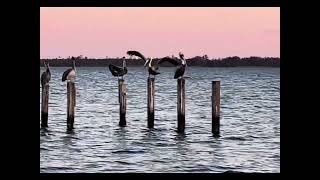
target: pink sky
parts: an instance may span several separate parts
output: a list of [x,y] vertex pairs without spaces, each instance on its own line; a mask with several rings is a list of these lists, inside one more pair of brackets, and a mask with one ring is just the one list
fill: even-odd
[[280,57],[280,8],[276,7],[253,7],[249,8],[239,7],[235,8],[229,7],[219,7],[215,8],[211,7],[147,7],[141,8],[137,7],[92,7],[88,8],[80,7],[61,7],[57,8],[53,7],[42,7],[40,10],[40,54],[41,58],[76,56],[81,55],[89,57],[124,57],[127,50],[139,50],[148,57],[162,57],[170,55],[177,55],[180,51],[184,53],[187,58],[207,54],[210,58],[214,58],[230,56],[238,56],[242,57],[253,56],[267,56]]

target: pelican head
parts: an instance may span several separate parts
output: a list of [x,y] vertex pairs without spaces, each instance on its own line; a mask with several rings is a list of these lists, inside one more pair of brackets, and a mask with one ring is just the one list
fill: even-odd
[[182,64],[182,65],[187,66],[186,60],[185,60],[184,56],[185,55],[180,52],[179,53],[179,57],[181,58]]
[[179,54],[180,58],[184,60],[184,53],[183,55],[180,51]]

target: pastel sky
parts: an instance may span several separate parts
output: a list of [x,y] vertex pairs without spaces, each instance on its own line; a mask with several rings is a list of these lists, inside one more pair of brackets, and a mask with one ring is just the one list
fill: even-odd
[[184,53],[187,58],[198,55],[202,56],[206,54],[211,58],[234,56],[246,57],[251,56],[264,56],[280,57],[280,7],[214,7],[96,7],[40,7],[40,58],[76,56],[80,55],[97,58],[104,57],[124,57],[127,50],[138,50],[148,57],[162,57],[170,55],[177,55],[180,51]]

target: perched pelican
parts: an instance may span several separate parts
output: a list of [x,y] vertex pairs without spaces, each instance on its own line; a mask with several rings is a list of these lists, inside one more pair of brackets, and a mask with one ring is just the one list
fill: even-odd
[[151,75],[153,75],[155,78],[155,75],[157,75],[161,73],[157,71],[159,68],[159,66],[157,65],[153,65],[152,67],[152,60],[153,60],[152,58],[148,58],[145,64],[144,63],[144,67],[148,66],[149,77]]
[[75,59],[76,58],[72,58],[73,60],[73,64],[72,68],[67,69],[63,74],[62,79],[63,82],[67,80],[70,81],[74,82],[75,80],[76,74]]
[[111,64],[109,65],[109,69],[113,76],[117,76],[119,80],[119,77],[122,77],[123,80],[123,76],[126,74],[127,74],[128,71],[126,65],[125,57],[121,58],[123,59],[123,66],[121,67],[116,66]]
[[51,79],[51,74],[49,66],[49,63],[44,62],[45,68],[46,66],[46,71],[42,73],[41,78],[41,84],[43,88],[46,84],[48,84]]
[[128,51],[127,54],[131,56],[137,56],[144,60],[145,62],[144,67],[148,66],[149,78],[151,74],[152,75],[154,76],[154,77],[159,74],[161,73],[157,71],[159,68],[159,66],[157,65],[152,65],[152,63],[153,59],[151,58],[146,59],[140,52],[136,51]]
[[184,60],[184,55],[180,52],[179,54],[180,60],[174,59],[175,58],[165,57],[163,58],[157,63],[160,64],[164,62],[168,62],[176,66],[177,66],[177,68],[175,72],[174,79],[182,78],[185,72],[185,69],[187,65],[185,58]]

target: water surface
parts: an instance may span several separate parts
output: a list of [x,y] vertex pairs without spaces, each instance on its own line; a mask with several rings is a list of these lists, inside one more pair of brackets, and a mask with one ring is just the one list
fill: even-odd
[[[66,83],[61,81],[62,72],[67,68],[51,68],[52,78],[50,84],[49,117],[49,129],[40,129],[40,172],[103,172],[165,172],[207,172],[211,173],[231,171],[250,172],[280,172],[280,68],[214,68],[188,67],[187,75],[193,79],[186,79],[186,129],[184,135],[178,135],[175,131],[177,126],[176,113],[177,82],[173,79],[174,68],[167,67],[159,69],[162,74],[157,76],[155,84],[155,127],[152,131],[147,129],[147,70],[140,67],[129,67],[129,71],[126,77],[127,91],[127,127],[122,128],[118,126],[119,114],[117,78],[112,77],[108,69],[95,67],[87,68],[83,67],[77,68],[77,101],[75,123],[75,128],[73,132],[67,133],[66,128]],[[214,138],[211,133],[211,85],[212,80],[221,80],[221,138]]]

